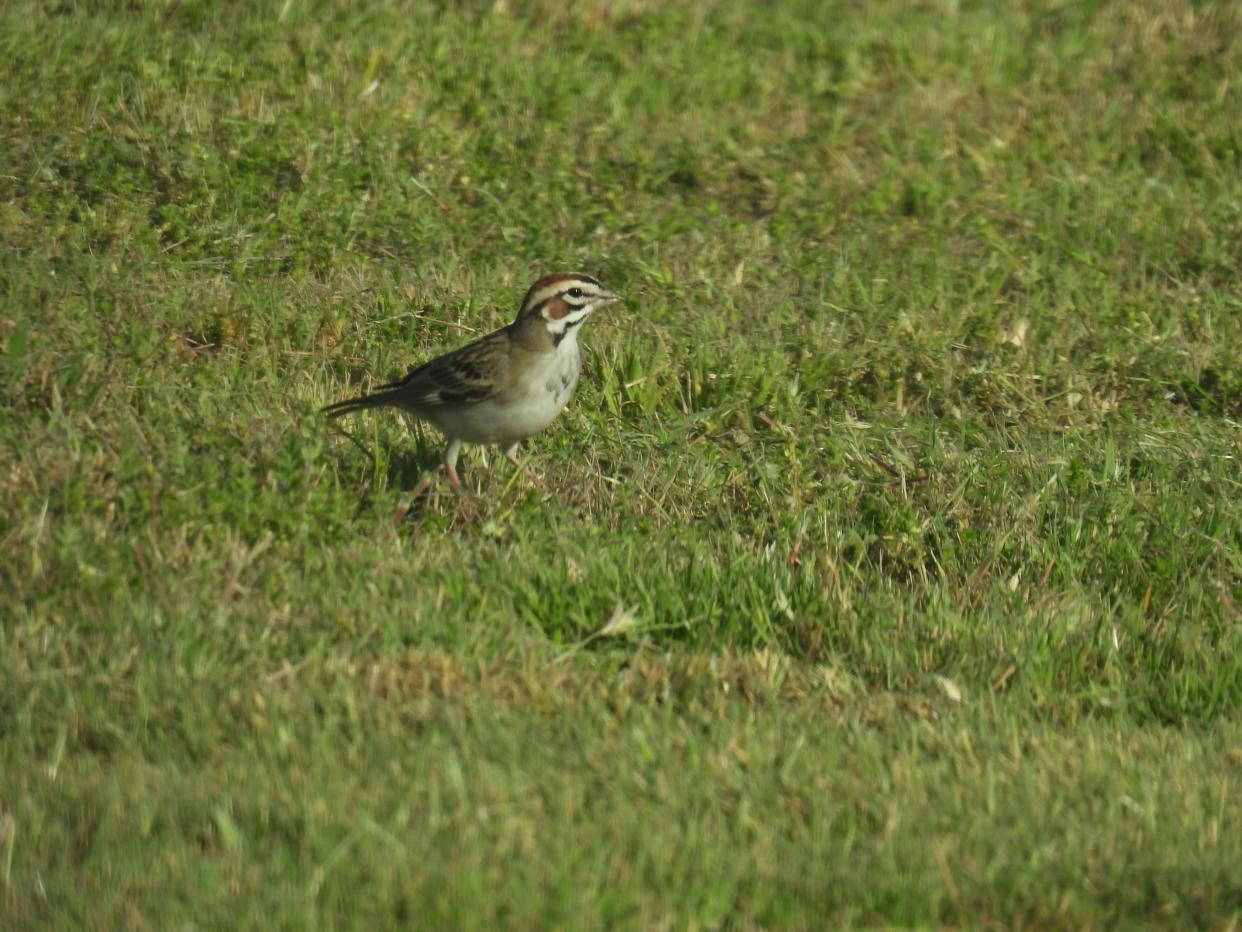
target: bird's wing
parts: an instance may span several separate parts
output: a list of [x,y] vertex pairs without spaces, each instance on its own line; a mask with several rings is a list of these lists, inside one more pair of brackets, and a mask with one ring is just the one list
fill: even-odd
[[477,403],[493,396],[506,385],[509,372],[509,333],[502,329],[454,351],[432,360],[413,370],[403,379],[383,388],[399,390],[405,402],[422,407]]

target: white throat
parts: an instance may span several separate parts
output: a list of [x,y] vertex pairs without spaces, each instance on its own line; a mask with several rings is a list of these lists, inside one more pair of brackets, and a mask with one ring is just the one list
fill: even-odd
[[588,309],[578,309],[558,319],[544,319],[554,345],[559,346],[564,342],[572,341],[576,343],[577,332],[580,326],[592,312]]

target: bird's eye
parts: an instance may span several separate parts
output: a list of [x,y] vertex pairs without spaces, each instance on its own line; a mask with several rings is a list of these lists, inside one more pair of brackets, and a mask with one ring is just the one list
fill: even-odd
[[578,287],[573,287],[567,291],[567,295],[573,298],[579,298],[583,297],[584,293],[582,289]]

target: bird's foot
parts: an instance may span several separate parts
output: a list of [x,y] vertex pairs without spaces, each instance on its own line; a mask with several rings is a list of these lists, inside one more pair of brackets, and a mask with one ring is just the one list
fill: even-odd
[[429,494],[441,472],[446,473],[447,482],[451,490],[458,495],[464,494],[464,489],[456,470],[442,465],[426,473],[403,500],[394,513],[393,521],[394,525],[400,524],[416,502],[424,496]]

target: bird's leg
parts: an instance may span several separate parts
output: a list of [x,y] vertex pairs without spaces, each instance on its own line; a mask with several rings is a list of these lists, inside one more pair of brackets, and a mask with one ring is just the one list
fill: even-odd
[[519,443],[516,441],[507,447],[503,448],[503,454],[506,458],[514,467],[514,471],[505,486],[501,494],[501,499],[505,498],[523,472],[524,468],[517,458],[517,451]]
[[444,470],[450,487],[455,491],[461,491],[461,481],[456,469],[456,465],[463,441],[456,439],[450,441],[444,452],[442,463],[429,473],[425,474],[411,492],[411,499],[415,499],[427,492],[435,478],[436,473]]
[[460,490],[461,483],[456,469],[456,465],[462,444],[461,439],[451,439],[444,453],[444,464],[449,484],[454,490]]

